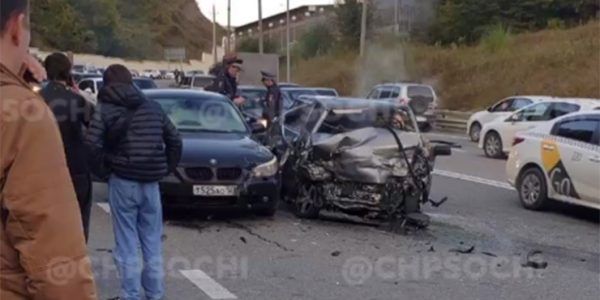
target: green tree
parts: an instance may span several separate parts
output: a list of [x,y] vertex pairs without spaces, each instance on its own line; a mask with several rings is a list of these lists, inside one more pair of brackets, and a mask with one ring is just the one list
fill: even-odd
[[311,58],[316,56],[323,55],[330,51],[335,41],[335,37],[330,27],[324,24],[318,24],[308,29],[308,31],[303,34],[299,40],[297,45],[300,56],[305,59]]
[[[253,37],[249,37],[241,40],[237,47],[237,51],[241,52],[258,53],[259,51],[259,42],[258,38]],[[264,38],[263,43],[263,47],[264,53],[277,53],[278,51],[276,43],[272,40],[268,38]]]
[[[356,0],[346,0],[344,3],[339,5],[335,10],[335,19],[338,32],[342,46],[352,49],[358,49],[360,45],[361,26],[362,14],[362,3],[360,3]],[[367,33],[371,27],[373,12],[372,6],[368,9],[367,22]]]

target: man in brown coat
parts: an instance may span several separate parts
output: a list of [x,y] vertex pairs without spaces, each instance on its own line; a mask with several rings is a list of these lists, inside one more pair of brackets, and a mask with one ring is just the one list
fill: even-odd
[[90,261],[87,255],[79,210],[66,162],[62,143],[56,123],[50,110],[41,98],[37,96],[23,79],[23,70],[28,69],[40,80],[40,65],[27,54],[30,37],[27,0],[0,0],[0,243],[0,300],[39,299],[97,299]]

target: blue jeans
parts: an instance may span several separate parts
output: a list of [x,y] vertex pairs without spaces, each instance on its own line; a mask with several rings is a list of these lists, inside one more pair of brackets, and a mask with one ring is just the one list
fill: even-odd
[[[151,300],[160,299],[164,296],[164,276],[162,252],[162,212],[160,195],[158,182],[144,183],[127,180],[111,175],[109,182],[109,201],[116,244],[113,255],[120,276],[122,293],[121,297],[126,300],[141,300],[140,283],[144,290],[146,298]],[[143,258],[143,268],[140,261],[138,253],[138,246],[141,246]]]

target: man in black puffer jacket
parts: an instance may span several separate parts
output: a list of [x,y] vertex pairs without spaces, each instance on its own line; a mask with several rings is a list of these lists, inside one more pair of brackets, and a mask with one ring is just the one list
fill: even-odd
[[[109,201],[116,243],[113,255],[120,274],[123,299],[141,299],[140,282],[143,287],[147,299],[162,299],[164,293],[162,251],[161,239],[162,233],[162,209],[158,181],[175,169],[180,159],[182,143],[177,130],[157,103],[148,99],[133,85],[131,73],[122,65],[112,65],[104,73],[104,86],[100,91],[98,97],[99,106],[92,121],[86,142],[91,149],[96,165],[103,165],[110,175],[109,182]],[[138,244],[141,245],[144,266],[141,274],[139,273]]]

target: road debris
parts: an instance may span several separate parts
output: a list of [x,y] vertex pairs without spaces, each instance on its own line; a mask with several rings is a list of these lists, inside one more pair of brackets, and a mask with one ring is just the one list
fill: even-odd
[[543,258],[541,254],[542,254],[542,250],[530,250],[526,256],[525,261],[520,265],[525,268],[527,267],[537,269],[543,269],[547,268],[548,264]]
[[331,256],[336,257],[340,256],[341,252],[336,250],[335,252],[334,250],[331,254]]
[[484,251],[482,251],[481,254],[492,257],[497,257],[497,255],[493,253]]
[[471,254],[475,250],[475,246],[471,246],[469,247],[463,247],[450,249],[449,252],[451,252],[463,254]]
[[240,239],[245,245],[247,242],[246,238],[242,236],[241,238],[240,236]]

